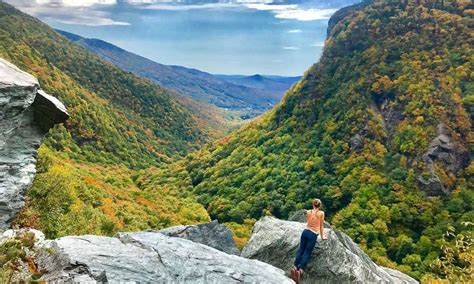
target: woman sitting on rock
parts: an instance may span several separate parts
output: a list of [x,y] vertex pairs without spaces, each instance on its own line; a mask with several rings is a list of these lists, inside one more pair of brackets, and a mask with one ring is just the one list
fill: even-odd
[[320,210],[322,204],[320,199],[314,199],[313,202],[313,209],[307,211],[306,216],[307,224],[306,229],[302,232],[300,240],[300,246],[296,255],[296,258],[294,263],[295,267],[290,270],[291,278],[297,283],[299,283],[303,274],[303,270],[309,262],[312,252],[315,246],[317,241],[318,235],[321,235],[323,240],[325,240],[324,233],[324,212]]

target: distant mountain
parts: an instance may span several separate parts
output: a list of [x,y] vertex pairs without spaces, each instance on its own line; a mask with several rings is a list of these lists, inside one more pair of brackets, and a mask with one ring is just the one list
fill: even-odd
[[289,77],[256,74],[251,76],[231,75],[214,75],[218,78],[225,81],[236,84],[246,86],[246,87],[258,89],[279,100],[281,98],[281,94],[283,94],[295,83],[301,79],[301,76]]
[[[286,90],[291,84],[285,83],[281,83],[287,78],[283,77],[274,81],[269,78],[264,78],[270,81],[267,83],[263,82],[259,84],[253,83],[251,79],[235,80],[227,79],[222,76],[217,76],[195,69],[188,68],[180,66],[170,66],[161,64],[127,51],[114,45],[99,39],[86,38],[67,32],[58,30],[62,35],[122,69],[126,70],[156,82],[164,87],[178,91],[182,94],[204,102],[209,103],[218,107],[236,111],[243,111],[242,117],[246,118],[256,116],[278,103]],[[266,86],[271,86],[271,88],[266,88]]]

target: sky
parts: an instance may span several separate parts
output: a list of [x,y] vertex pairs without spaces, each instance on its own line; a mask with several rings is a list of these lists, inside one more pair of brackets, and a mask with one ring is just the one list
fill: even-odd
[[55,28],[78,34],[85,37],[102,39],[127,50],[164,64],[185,66],[216,74],[266,74],[290,76],[299,76],[319,59],[322,52],[329,17],[340,8],[360,1],[358,0],[3,0],[40,19]]

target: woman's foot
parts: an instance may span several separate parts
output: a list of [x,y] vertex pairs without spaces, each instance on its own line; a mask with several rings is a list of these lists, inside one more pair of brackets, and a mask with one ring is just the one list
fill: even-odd
[[301,280],[303,275],[303,271],[301,268],[297,270],[295,274],[296,275],[295,279],[296,278],[295,282],[298,283],[300,283]]
[[299,284],[301,280],[301,276],[300,269],[296,269],[295,272],[295,276],[293,280],[297,283],[295,284]]
[[297,269],[296,267],[292,267],[294,268],[290,269],[290,273],[291,279],[295,281],[296,283],[296,277]]

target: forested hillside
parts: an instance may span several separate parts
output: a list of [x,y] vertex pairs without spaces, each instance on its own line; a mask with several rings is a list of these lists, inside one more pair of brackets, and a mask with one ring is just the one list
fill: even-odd
[[123,71],[102,60],[64,38],[39,20],[22,13],[6,3],[0,2],[0,56],[16,65],[23,70],[37,77],[44,90],[64,102],[70,114],[70,120],[52,130],[40,150],[37,177],[27,197],[27,204],[16,223],[20,225],[27,225],[41,229],[50,237],[68,234],[95,233],[112,234],[118,230],[134,230],[150,228],[161,228],[172,224],[200,222],[209,218],[202,206],[189,199],[178,200],[163,190],[158,193],[143,193],[134,183],[134,170],[169,162],[198,148],[208,140],[209,125],[199,123],[187,108],[178,103],[169,92],[150,82]]
[[[311,198],[320,197],[332,225],[347,232],[380,265],[394,267],[419,279],[428,279],[431,272],[439,277],[472,276],[472,248],[459,248],[454,235],[465,240],[472,236],[474,213],[474,165],[472,158],[474,139],[472,120],[474,102],[473,41],[474,8],[470,1],[376,1],[352,7],[335,14],[331,20],[323,56],[289,92],[276,108],[239,131],[203,150],[191,155],[175,166],[176,173],[158,170],[139,179],[144,188],[156,188],[164,185],[181,190],[183,195],[194,193],[213,218],[241,223],[269,214],[284,218],[297,209],[310,208]],[[190,178],[168,179],[177,173]]]
[[[206,140],[206,135],[187,110],[173,100],[169,93],[156,85],[116,68],[68,41],[46,25],[2,2],[1,7],[1,56],[26,70],[38,76],[45,89],[65,102],[71,110],[72,115],[66,126],[71,138],[63,137],[67,132],[58,129],[47,142],[51,145],[56,143],[69,148],[71,155],[86,156],[89,162],[127,162],[130,167],[142,167],[164,161],[170,157],[187,153],[190,149],[195,149]],[[58,141],[62,139],[72,141]]]

